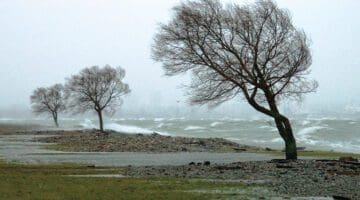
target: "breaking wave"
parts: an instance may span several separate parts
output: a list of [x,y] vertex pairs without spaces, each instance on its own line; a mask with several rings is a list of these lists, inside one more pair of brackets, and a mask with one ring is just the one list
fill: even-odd
[[197,126],[188,126],[183,130],[187,131],[198,130],[202,130],[207,129],[205,127]]
[[85,119],[84,121],[80,123],[80,126],[85,129],[93,129],[98,127],[89,119]]
[[223,124],[223,122],[214,122],[210,124],[211,127],[215,127],[219,125]]
[[[135,126],[127,125],[123,125],[115,123],[105,123],[104,125],[104,129],[107,130],[112,130],[118,132],[130,134],[150,134],[157,133],[161,135],[170,135],[167,133],[159,132],[144,128]],[[98,128],[91,120],[87,119],[86,119],[79,125],[81,126],[85,129],[91,129]]]
[[314,145],[318,143],[319,142],[312,139],[311,138],[312,135],[320,131],[320,130],[329,129],[328,127],[322,126],[311,126],[313,127],[308,127],[304,128],[297,132],[297,134],[296,134],[299,141],[309,144]]

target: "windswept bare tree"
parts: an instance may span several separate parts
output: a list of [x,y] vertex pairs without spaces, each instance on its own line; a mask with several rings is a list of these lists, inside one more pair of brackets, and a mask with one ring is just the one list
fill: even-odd
[[54,86],[48,87],[47,88],[43,87],[37,88],[37,89],[33,91],[33,93],[30,98],[31,100],[32,111],[36,114],[40,115],[43,114],[50,114],[53,118],[56,127],[59,127],[58,120],[58,114],[65,109],[64,100],[64,95],[63,86],[60,84],[55,84]]
[[71,76],[67,81],[65,88],[67,103],[68,101],[68,107],[74,112],[85,112],[91,110],[95,110],[98,115],[100,130],[104,132],[103,123],[103,111],[111,115],[115,113],[116,109],[122,104],[122,96],[130,92],[129,86],[122,81],[125,76],[125,70],[119,67],[117,69],[107,65],[102,68],[95,66],[82,69],[79,74]]
[[260,0],[253,4],[224,6],[217,0],[199,0],[184,2],[174,8],[174,16],[170,22],[161,25],[159,30],[155,37],[155,41],[152,51],[154,59],[162,63],[167,75],[174,76],[188,71],[192,72],[192,82],[190,86],[190,99],[193,104],[207,104],[211,106],[218,105],[241,94],[248,103],[256,110],[274,119],[278,130],[285,143],[286,159],[297,159],[296,142],[289,119],[279,111],[278,106],[279,101],[286,98],[300,100],[303,94],[315,91],[317,87],[317,81],[307,80],[305,76],[310,72],[309,68],[311,64],[311,53],[309,49],[309,42],[304,32],[296,28],[292,23],[291,17],[288,11],[280,8],[271,0]]

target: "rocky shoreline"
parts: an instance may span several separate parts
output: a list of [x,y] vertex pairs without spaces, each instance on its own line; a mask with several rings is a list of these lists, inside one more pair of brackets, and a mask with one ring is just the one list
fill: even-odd
[[[198,163],[189,163],[189,165],[179,166],[167,166],[153,167],[155,166],[142,167],[130,166],[126,168],[124,175],[134,177],[176,177],[195,178],[220,181],[219,180],[234,182],[235,181],[247,184],[256,184],[269,189],[275,196],[290,197],[334,197],[334,199],[360,199],[360,163],[356,161],[351,162],[334,160],[300,160],[296,161],[276,160],[271,161],[247,162],[240,162],[228,164],[212,164],[208,162]],[[263,194],[265,198],[267,194]]]
[[191,152],[235,152],[254,151],[259,150],[259,148],[245,145],[243,145],[220,138],[198,138],[165,136],[155,133],[149,135],[141,134],[127,134],[112,132],[108,135],[104,135],[94,130],[86,130],[82,131],[38,131],[37,134],[51,135],[53,136],[36,138],[36,141],[46,143],[56,143],[59,150],[73,152],[139,152],[160,153]]
[[[129,166],[125,168],[123,175],[131,177],[178,177],[241,182],[243,184],[255,184],[267,189],[262,196],[267,197],[270,195],[285,197],[334,197],[334,199],[360,199],[360,163],[356,160],[343,158],[339,160],[304,160],[292,161],[280,160],[249,162],[239,162],[228,164],[214,164],[207,161],[200,163],[196,162],[192,162],[187,165],[177,166]],[[106,137],[94,130],[88,131],[66,131],[59,133],[55,132],[55,136],[37,138],[39,142],[54,143],[59,145],[66,151],[99,152],[147,152],[151,153],[178,152],[234,152],[255,151],[264,150],[259,148],[239,144],[220,138],[211,138],[207,139],[163,136],[155,133],[150,135],[136,134],[131,135],[118,133],[112,133]]]
[[[264,199],[271,197],[336,197],[333,199],[360,199],[360,164],[357,159],[343,158],[338,160],[304,160],[292,161],[280,160],[245,162],[238,162],[227,164],[215,164],[208,161],[198,162],[191,162],[187,165],[173,166],[128,166],[121,170],[122,175],[132,177],[180,177],[192,179],[205,179],[209,181],[239,182],[239,184],[246,184],[255,185],[266,189],[258,193]],[[18,130],[11,127],[5,130],[10,134],[29,135],[42,135],[44,136],[34,138],[34,141],[48,143],[54,145],[63,151],[76,152],[137,152],[160,153],[199,152],[247,152],[266,151],[266,149],[243,145],[219,138],[192,138],[163,136],[155,133],[150,135],[138,134],[125,134],[112,132],[108,135],[104,135],[95,130],[79,130],[75,131],[55,130]],[[173,159],[177,159],[175,153]],[[94,164],[88,167],[96,167]]]

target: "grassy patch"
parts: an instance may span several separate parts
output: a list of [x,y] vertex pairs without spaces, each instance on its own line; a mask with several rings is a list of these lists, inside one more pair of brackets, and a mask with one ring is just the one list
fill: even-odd
[[[360,158],[360,154],[352,153],[341,152],[329,151],[323,151],[315,150],[313,151],[298,151],[298,156],[306,157],[323,158],[330,158],[349,157]],[[274,150],[270,151],[256,151],[255,153],[267,154],[275,156],[285,156],[285,152],[278,150]]]
[[62,145],[43,145],[45,146],[41,146],[41,148],[49,150],[62,151],[68,151],[69,149],[69,147]]
[[236,196],[245,199],[250,196],[258,196],[258,192],[254,194],[252,188],[258,188],[260,185],[246,185],[241,183],[225,182],[218,182],[202,180],[179,178],[116,178],[72,177],[65,175],[84,174],[118,174],[125,169],[118,168],[102,167],[90,168],[85,166],[74,164],[44,165],[25,165],[6,163],[0,161],[0,199],[98,199],[207,199],[227,198]]
[[[307,151],[298,151],[298,156],[306,157],[321,158],[331,158],[348,157],[348,156],[360,159],[360,154],[354,153],[340,152],[330,151],[312,150],[314,151],[311,150]],[[253,153],[266,154],[274,156],[285,156],[285,152],[284,152],[280,150],[273,150],[269,151],[263,150],[257,150],[253,151],[251,150],[249,151],[245,151],[243,152]],[[62,145],[47,145],[43,147],[49,150],[64,151],[71,151],[71,147]],[[225,149],[224,147],[223,152],[226,153],[231,153],[238,152],[231,148]]]

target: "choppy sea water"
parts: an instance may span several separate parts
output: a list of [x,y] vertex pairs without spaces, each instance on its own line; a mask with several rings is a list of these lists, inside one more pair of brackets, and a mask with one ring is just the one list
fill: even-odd
[[[105,123],[105,129],[109,129],[121,132],[149,134],[156,132],[164,135],[192,137],[216,137],[225,138],[238,143],[273,148],[282,149],[284,144],[278,133],[274,123],[271,119],[258,119],[254,120],[230,118],[208,119],[167,118],[126,118],[122,119],[108,119]],[[360,118],[353,119],[347,118],[304,118],[302,119],[292,119],[291,121],[298,144],[300,146],[315,150],[329,150],[360,153]],[[63,129],[81,129],[96,128],[98,123],[96,119],[75,119],[67,118],[59,121]],[[0,119],[0,123],[29,124],[40,124],[50,126],[52,125],[51,120],[39,119]]]

